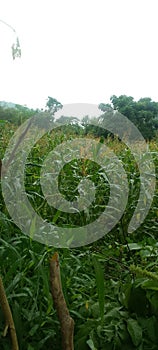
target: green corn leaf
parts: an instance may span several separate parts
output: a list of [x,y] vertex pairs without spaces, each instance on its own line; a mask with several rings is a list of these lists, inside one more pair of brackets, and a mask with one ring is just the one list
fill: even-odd
[[132,340],[134,345],[137,346],[141,343],[142,339],[142,330],[140,326],[137,321],[137,320],[132,319],[128,319],[127,324],[127,328]]
[[105,295],[104,280],[104,273],[101,265],[98,260],[94,257],[93,258],[93,263],[95,271],[96,280],[97,292],[98,292],[99,306],[101,320],[103,320],[104,314]]

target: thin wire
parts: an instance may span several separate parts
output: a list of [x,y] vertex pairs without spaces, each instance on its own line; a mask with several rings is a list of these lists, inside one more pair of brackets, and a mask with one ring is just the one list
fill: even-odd
[[13,30],[14,33],[16,33],[16,30],[10,25],[6,22],[0,19],[0,22],[4,24]]

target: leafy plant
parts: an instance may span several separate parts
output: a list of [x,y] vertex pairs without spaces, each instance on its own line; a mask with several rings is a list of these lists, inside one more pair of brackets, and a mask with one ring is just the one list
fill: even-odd
[[[140,185],[139,174],[136,163],[129,149],[115,137],[109,137],[104,140],[103,134],[101,139],[96,140],[103,142],[117,154],[125,169],[128,178],[129,190],[128,204],[121,219],[108,235],[90,245],[76,249],[59,249],[62,282],[64,294],[70,313],[75,321],[75,349],[96,350],[129,350],[139,349],[137,350],[157,349],[158,337],[158,297],[157,266],[158,262],[157,253],[158,248],[157,239],[158,193],[156,188],[152,206],[145,221],[133,235],[127,234],[127,227],[139,197]],[[0,193],[1,200],[0,207],[0,271],[3,278],[7,296],[11,307],[16,328],[20,349],[26,350],[60,348],[60,337],[59,324],[51,298],[49,282],[49,257],[53,255],[54,249],[33,241],[31,237],[23,235],[9,216],[1,192]],[[101,176],[101,172],[97,162],[97,152],[100,146],[93,150],[96,162],[84,159],[72,161],[65,166],[59,176],[59,185],[61,193],[67,200],[71,200],[78,195],[77,185],[85,175],[95,184],[96,190],[95,206],[91,206],[88,220],[84,212],[74,217],[70,214],[66,214],[49,206],[44,198],[40,184],[40,173],[44,159],[51,150],[62,142],[79,136],[84,137],[87,130],[70,124],[67,128],[60,127],[54,132],[49,133],[39,140],[32,149],[27,160],[25,172],[25,187],[29,201],[38,213],[45,219],[58,225],[65,225],[69,223],[77,226],[91,221],[100,214],[108,202],[109,192],[108,182]],[[17,126],[17,118],[14,125],[9,121],[0,124],[1,139],[0,146],[0,152],[2,160],[7,145]],[[10,342],[9,337],[3,338],[4,322],[2,311],[0,309],[0,349],[5,350],[10,350]],[[158,148],[157,140],[152,140],[150,145],[157,173],[158,167],[157,152]],[[21,111],[21,120],[26,117],[25,111]],[[10,111],[7,111],[4,120],[9,116]],[[34,222],[32,222],[31,234],[34,230]],[[91,129],[89,137],[94,137]],[[17,110],[15,116],[19,118]]]

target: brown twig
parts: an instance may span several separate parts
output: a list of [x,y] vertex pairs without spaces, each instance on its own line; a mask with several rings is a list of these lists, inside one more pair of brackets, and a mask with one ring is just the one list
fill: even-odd
[[69,311],[66,304],[63,293],[62,288],[60,273],[59,258],[58,253],[55,253],[51,259],[50,262],[50,271],[51,291],[54,304],[54,305],[56,309],[61,328],[62,340],[62,349],[65,350],[73,350],[74,348],[73,343],[74,321],[70,316]]
[[12,346],[12,350],[19,350],[19,349],[16,332],[12,315],[10,307],[6,296],[5,291],[3,284],[2,278],[0,276],[0,302],[1,306],[5,319],[5,324],[6,322],[5,328],[3,334],[3,336],[7,336],[6,335],[9,328],[11,338]]

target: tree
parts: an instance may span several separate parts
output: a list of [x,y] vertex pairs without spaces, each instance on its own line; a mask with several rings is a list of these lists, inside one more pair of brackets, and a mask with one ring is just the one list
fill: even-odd
[[4,106],[3,108],[0,104],[0,120],[3,120],[12,123],[16,125],[20,125],[26,120],[30,118],[34,115],[35,115],[37,111],[32,109],[30,109],[26,107],[16,104],[14,108],[6,107]]
[[63,105],[58,101],[56,100],[58,99],[53,98],[49,96],[48,95],[47,104],[46,102],[46,107],[48,110],[50,112],[54,115],[59,109],[62,109]]
[[[111,107],[115,110],[124,115],[132,122],[133,122],[140,131],[146,140],[150,140],[151,139],[156,135],[156,131],[158,128],[158,102],[156,102],[152,101],[152,99],[148,97],[142,98],[138,101],[134,101],[134,98],[130,96],[122,95],[121,94],[118,98],[116,95],[112,95],[110,99],[111,103]],[[105,111],[105,118],[108,111],[109,104],[100,103],[99,108],[103,111]]]
[[134,101],[133,97],[124,95],[122,95],[118,97],[116,95],[112,95],[110,99],[110,100],[112,103],[114,109],[120,110],[120,109],[125,107],[128,106],[133,106],[135,102]]
[[110,108],[112,108],[110,104],[108,104],[100,103],[98,107],[101,111],[106,112],[110,110],[112,109]]

